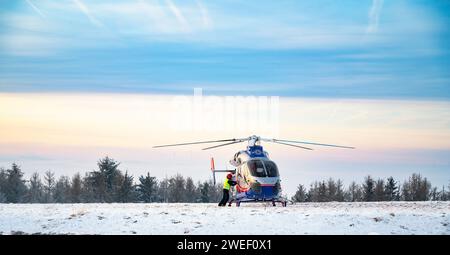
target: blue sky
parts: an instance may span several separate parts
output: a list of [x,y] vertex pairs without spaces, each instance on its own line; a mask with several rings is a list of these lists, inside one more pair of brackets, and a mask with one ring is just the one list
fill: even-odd
[[[362,180],[367,173],[377,177],[393,176],[402,182],[412,172],[421,172],[437,186],[449,184],[450,162],[450,0],[349,0],[279,1],[131,0],[109,1],[67,0],[56,1],[36,0],[0,1],[0,167],[8,167],[13,161],[23,166],[26,172],[53,170],[59,175],[92,170],[98,158],[108,155],[122,162],[123,170],[130,169],[136,175],[149,171],[159,178],[179,172],[200,179],[209,178],[209,158],[214,155],[218,162],[225,162],[242,145],[203,152],[196,147],[167,150],[152,150],[153,145],[187,141],[245,137],[253,134],[262,135],[261,129],[216,131],[207,129],[200,132],[172,130],[170,124],[173,120],[171,101],[179,95],[193,96],[193,88],[202,88],[204,96],[247,95],[280,96],[279,138],[356,146],[357,150],[336,150],[319,148],[311,153],[273,145],[267,148],[280,167],[289,192],[293,193],[299,182],[308,185],[312,181],[328,177],[343,178],[345,183]],[[213,114],[226,123],[238,114],[233,115]]]
[[206,94],[233,94],[237,91],[244,94],[310,97],[365,98],[389,98],[450,99],[450,48],[450,35],[448,27],[450,23],[450,3],[446,1],[203,1],[80,1],[25,1],[3,1],[0,16],[0,92],[102,92],[191,93],[193,87],[203,87]]

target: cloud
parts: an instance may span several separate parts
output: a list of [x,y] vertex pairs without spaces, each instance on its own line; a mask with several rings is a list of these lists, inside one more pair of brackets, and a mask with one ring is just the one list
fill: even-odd
[[40,16],[44,18],[45,18],[45,16],[40,9],[29,0],[25,0],[28,5]]
[[166,3],[172,12],[174,16],[175,16],[179,23],[180,27],[182,27],[186,32],[191,30],[189,24],[186,20],[181,10],[170,0],[166,0]]
[[211,18],[210,20],[208,9],[202,4],[201,0],[196,0],[197,5],[201,11],[203,24],[205,28],[210,28],[212,25]]
[[72,0],[75,5],[83,12],[92,24],[98,27],[103,27],[103,24],[99,21],[91,14],[91,10],[80,0]]
[[373,0],[372,3],[368,16],[369,20],[368,25],[366,31],[366,33],[373,33],[377,32],[379,23],[379,19],[381,12],[383,4],[383,0]]
[[[360,17],[354,13],[367,10],[367,4],[359,3],[356,9],[348,10],[337,4],[333,4],[324,9],[302,3],[278,6],[269,2],[258,7],[251,4],[246,4],[237,9],[225,4],[208,1],[177,1],[173,0],[161,1],[142,0],[109,2],[97,1],[88,2],[80,0],[64,1],[39,1],[39,7],[28,0],[29,8],[6,10],[3,16],[1,27],[16,28],[15,21],[5,17],[25,15],[34,17],[41,26],[38,33],[32,34],[36,31],[23,26],[20,31],[6,28],[0,37],[5,38],[17,38],[17,34],[31,34],[36,37],[62,37],[66,43],[59,46],[58,50],[82,48],[105,48],[106,44],[131,46],[151,43],[174,42],[187,45],[250,49],[339,49],[353,47],[382,45],[386,43],[392,46],[401,46],[401,49],[411,49],[414,53],[429,46],[425,43],[434,39],[435,27],[443,24],[436,14],[430,11],[425,17],[426,12],[416,5],[405,3],[401,5],[397,3],[390,4],[386,19],[391,23],[383,28],[385,33],[374,33],[378,30],[383,4],[382,0],[374,0],[370,7],[367,20],[364,14]],[[413,40],[414,45],[410,44],[405,46],[404,39],[412,37],[419,40]],[[44,19],[33,12],[45,14],[48,25],[38,21]],[[86,26],[86,19],[80,18],[80,14],[84,14],[93,26]],[[256,7],[262,12],[252,12]],[[18,50],[5,52],[14,54]],[[410,36],[403,36],[407,31]],[[419,41],[423,43],[415,47]],[[326,16],[320,16],[323,11]]]

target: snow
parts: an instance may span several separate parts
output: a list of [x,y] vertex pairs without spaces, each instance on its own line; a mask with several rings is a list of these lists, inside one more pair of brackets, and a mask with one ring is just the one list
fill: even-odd
[[269,204],[243,204],[239,207],[224,207],[220,208],[215,204],[56,204],[0,204],[0,234],[160,234],[204,234],[208,235],[225,234],[261,234],[265,235],[280,234],[353,234],[361,235],[384,234],[450,234],[450,202],[398,202],[344,203],[333,202],[329,203],[304,203],[292,205],[285,207],[273,207]]

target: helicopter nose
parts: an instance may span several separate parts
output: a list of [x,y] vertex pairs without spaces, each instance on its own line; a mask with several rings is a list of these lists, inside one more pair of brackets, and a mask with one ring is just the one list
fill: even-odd
[[251,184],[250,188],[253,192],[257,193],[261,193],[262,190],[261,185],[258,181],[255,181],[255,182]]

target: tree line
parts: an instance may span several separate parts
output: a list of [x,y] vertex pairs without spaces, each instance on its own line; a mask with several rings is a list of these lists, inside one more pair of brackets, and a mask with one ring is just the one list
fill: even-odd
[[193,179],[189,177],[186,178],[179,174],[159,181],[148,173],[139,177],[135,183],[134,177],[127,172],[119,170],[119,163],[113,159],[106,157],[97,161],[98,169],[87,173],[83,177],[78,173],[71,177],[63,176],[56,178],[54,172],[46,171],[42,178],[38,173],[33,173],[29,179],[25,181],[23,172],[17,164],[13,163],[10,169],[0,168],[0,203],[110,203],[155,202],[200,202],[205,203],[218,201],[222,194],[222,188],[220,184],[214,185],[211,180],[207,181],[194,183]]
[[[33,173],[29,179],[25,180],[21,168],[15,163],[8,169],[0,168],[0,203],[98,203],[167,202],[206,203],[219,201],[222,194],[222,183],[214,185],[211,180],[195,183],[191,177],[186,178],[179,174],[159,180],[149,173],[139,176],[136,181],[128,172],[119,170],[119,163],[108,157],[104,157],[97,162],[98,169],[87,173],[82,177],[78,172],[70,178],[66,175],[56,178],[54,172],[48,171],[41,177],[37,172]],[[385,179],[374,179],[370,176],[365,177],[364,182],[360,184],[353,182],[345,189],[342,180],[329,179],[312,183],[307,191],[304,185],[299,185],[295,194],[291,199],[295,202],[323,202],[336,201],[340,202],[373,201],[405,201],[450,200],[450,183],[447,189],[433,187],[427,178],[415,173],[410,176],[402,185],[392,177]]]
[[366,176],[363,182],[360,185],[353,181],[348,187],[344,187],[342,180],[335,180],[331,178],[321,181],[317,181],[311,184],[308,190],[303,185],[299,185],[295,194],[291,199],[295,202],[329,202],[333,201],[342,202],[358,202],[362,201],[366,202],[377,201],[446,201],[450,200],[450,182],[446,190],[444,186],[440,189],[433,187],[428,179],[420,174],[414,173],[402,184],[391,177],[384,179],[380,178],[376,180],[370,176]]

